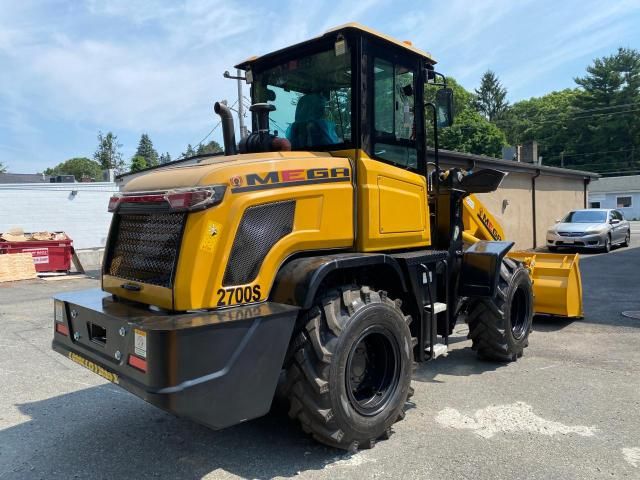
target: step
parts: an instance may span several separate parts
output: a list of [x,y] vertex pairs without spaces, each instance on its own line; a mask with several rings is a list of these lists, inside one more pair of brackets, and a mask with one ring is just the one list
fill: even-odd
[[[447,356],[448,349],[447,345],[446,345],[439,343],[434,345],[433,349],[433,353],[431,356],[432,360],[437,358],[441,356]],[[427,351],[429,350],[428,348]]]
[[[432,313],[437,314],[443,312],[447,310],[447,306],[446,303],[438,302],[434,302],[434,312]],[[431,305],[426,305],[425,308],[426,311],[431,312]]]

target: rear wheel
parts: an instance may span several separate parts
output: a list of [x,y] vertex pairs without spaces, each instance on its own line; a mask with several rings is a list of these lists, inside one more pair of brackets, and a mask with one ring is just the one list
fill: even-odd
[[533,295],[531,279],[528,272],[522,264],[506,257],[502,263],[497,291],[495,298],[479,297],[470,299],[467,307],[469,330],[468,338],[472,339],[472,347],[480,358],[501,361],[513,361],[522,356],[524,348],[528,345],[528,337],[531,330],[533,314]]
[[304,431],[311,434],[316,440],[331,446],[352,451],[372,447],[378,438],[387,438],[391,433],[391,426],[404,416],[405,404],[411,392],[410,386],[413,361],[413,344],[408,325],[411,319],[400,311],[400,302],[389,299],[385,293],[372,290],[367,287],[347,287],[330,293],[305,315],[305,327],[296,337],[292,346],[293,358],[288,370],[285,389],[290,402],[289,417],[299,419]]

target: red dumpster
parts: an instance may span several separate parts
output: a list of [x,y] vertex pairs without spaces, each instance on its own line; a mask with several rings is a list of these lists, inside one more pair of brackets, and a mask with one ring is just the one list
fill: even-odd
[[[36,272],[69,271],[73,252],[73,241],[62,232],[54,232],[53,236],[60,238],[59,240],[37,240],[15,241],[7,241],[0,239],[0,254],[29,253],[33,256]],[[30,234],[24,234],[27,239]]]

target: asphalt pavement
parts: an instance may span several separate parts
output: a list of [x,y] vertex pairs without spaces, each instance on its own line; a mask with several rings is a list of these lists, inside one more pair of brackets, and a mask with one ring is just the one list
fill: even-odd
[[582,320],[536,319],[524,358],[507,365],[478,361],[469,346],[464,325],[457,325],[448,356],[419,366],[413,380],[416,392],[405,420],[396,424],[392,437],[370,449],[351,455],[316,444],[280,412],[221,431],[215,432],[160,411],[50,350],[52,323],[52,295],[56,292],[98,287],[96,279],[39,280],[0,284],[0,448],[0,479],[16,479],[271,478],[278,477],[325,478],[550,479],[640,478],[640,321],[620,315],[624,311],[640,311],[640,230],[629,248],[619,248],[608,254],[583,254],[581,260],[586,318]]

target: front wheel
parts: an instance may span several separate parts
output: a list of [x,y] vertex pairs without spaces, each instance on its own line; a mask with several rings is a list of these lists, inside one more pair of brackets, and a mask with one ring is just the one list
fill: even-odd
[[330,293],[305,314],[305,326],[295,339],[293,345],[293,359],[287,371],[286,389],[290,402],[290,417],[299,419],[304,431],[311,434],[316,440],[331,446],[351,451],[372,447],[378,438],[387,438],[391,433],[391,426],[404,416],[405,404],[411,392],[410,386],[413,361],[413,343],[408,325],[411,319],[400,311],[400,302],[389,299],[385,292],[372,290],[367,287],[346,287]]
[[606,235],[604,245],[602,248],[602,252],[605,253],[609,253],[611,250],[611,239],[608,235],[607,237]]
[[506,257],[501,266],[500,276],[495,298],[481,297],[469,298],[467,307],[469,330],[468,338],[472,339],[472,349],[476,351],[480,358],[507,362],[513,361],[522,356],[524,348],[528,346],[528,337],[532,327],[533,309],[533,296],[532,283],[528,272],[522,264]]

